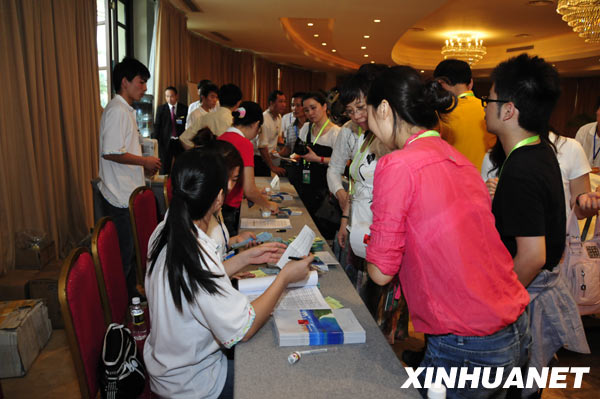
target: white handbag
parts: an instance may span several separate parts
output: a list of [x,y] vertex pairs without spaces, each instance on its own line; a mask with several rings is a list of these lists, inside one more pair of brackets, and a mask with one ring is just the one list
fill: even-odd
[[579,230],[579,226],[574,211],[571,211],[567,221],[567,228],[566,243],[563,261],[560,265],[560,272],[565,279],[578,306],[581,315],[586,315],[600,312],[600,225],[597,221],[593,237],[589,240],[582,242]]

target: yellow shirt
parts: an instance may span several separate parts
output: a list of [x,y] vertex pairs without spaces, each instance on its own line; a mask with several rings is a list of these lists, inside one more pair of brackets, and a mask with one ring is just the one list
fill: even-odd
[[487,150],[495,144],[496,137],[488,132],[487,133],[484,110],[479,99],[474,96],[472,90],[462,94],[458,101],[457,107],[449,114],[442,116],[443,120],[440,123],[440,132],[442,136],[460,152],[466,157],[480,170],[483,158]]
[[233,119],[231,111],[225,107],[220,107],[216,112],[209,112],[194,120],[190,127],[189,127],[179,136],[180,141],[185,149],[189,149],[194,147],[193,140],[199,130],[205,127],[208,127],[214,135],[218,137],[226,131],[232,125]]

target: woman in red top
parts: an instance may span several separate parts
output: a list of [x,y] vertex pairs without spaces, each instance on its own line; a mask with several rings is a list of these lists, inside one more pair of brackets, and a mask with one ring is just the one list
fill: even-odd
[[379,159],[375,172],[372,211],[371,239],[367,249],[368,272],[373,281],[381,285],[387,284],[397,275],[401,282],[415,330],[428,334],[427,350],[421,366],[444,367],[448,373],[451,367],[468,367],[471,373],[473,365],[492,368],[492,373],[486,377],[482,371],[477,389],[464,390],[448,389],[448,397],[504,397],[502,385],[489,389],[482,388],[481,379],[485,378],[493,385],[498,366],[504,367],[502,381],[506,379],[512,368],[525,365],[531,340],[524,311],[529,301],[528,294],[517,278],[510,255],[504,246],[495,227],[490,198],[477,170],[465,157],[444,141],[434,129],[438,124],[438,114],[450,112],[456,99],[437,82],[423,83],[419,74],[411,67],[401,66],[388,69],[373,83],[367,99],[369,129],[393,152]]
[[263,122],[263,115],[262,110],[258,104],[254,102],[247,101],[241,103],[239,108],[232,112],[233,118],[233,125],[217,139],[227,141],[234,145],[239,152],[242,158],[244,166],[243,172],[235,186],[227,195],[222,210],[224,222],[228,230],[231,235],[237,235],[239,223],[240,208],[243,195],[249,200],[257,204],[260,208],[267,209],[274,213],[278,213],[278,205],[262,195],[256,186],[254,172],[254,152],[253,145],[251,141],[258,133],[259,129]]

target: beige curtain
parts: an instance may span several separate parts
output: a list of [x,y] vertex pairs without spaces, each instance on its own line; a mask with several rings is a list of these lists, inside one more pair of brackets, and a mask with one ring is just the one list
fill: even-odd
[[256,101],[264,110],[268,105],[268,96],[272,91],[277,89],[278,79],[278,69],[277,65],[263,58],[255,56],[256,91]]
[[0,62],[0,73],[4,87],[0,102],[2,113],[0,120],[0,227],[0,274],[12,269],[14,262],[15,232],[25,229],[34,228],[43,230],[56,242],[59,255],[63,255],[86,235],[93,222],[90,180],[97,175],[100,107],[96,41],[96,0],[1,0],[0,5],[0,47],[3,53]]
[[186,102],[187,96],[187,81],[189,77],[188,70],[188,45],[189,35],[187,29],[186,17],[184,13],[178,10],[167,0],[161,0],[159,4],[159,11],[157,25],[157,37],[154,88],[155,97],[154,104],[155,108],[164,102],[164,91],[166,87],[171,86],[176,87],[179,93],[180,101]]

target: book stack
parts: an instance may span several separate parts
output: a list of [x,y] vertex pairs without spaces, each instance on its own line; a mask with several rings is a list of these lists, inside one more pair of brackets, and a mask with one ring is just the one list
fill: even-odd
[[279,346],[298,346],[307,345],[312,346],[338,344],[357,344],[366,342],[366,333],[354,315],[351,309],[322,309],[276,310],[273,314]]

